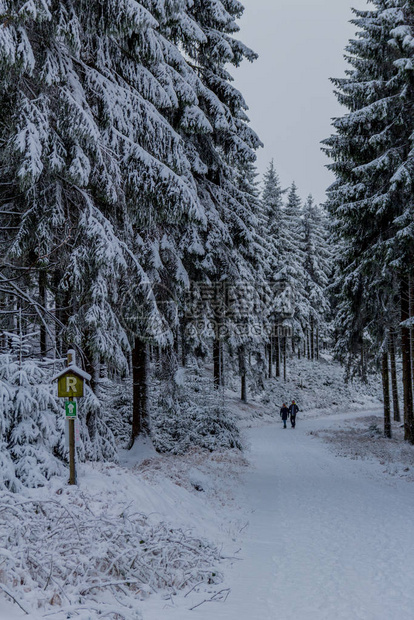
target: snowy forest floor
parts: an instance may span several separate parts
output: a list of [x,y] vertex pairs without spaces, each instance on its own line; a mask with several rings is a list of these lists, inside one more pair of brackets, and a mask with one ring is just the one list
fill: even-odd
[[[20,618],[78,618],[85,620],[101,617],[152,620],[184,620],[188,618],[239,620],[294,620],[355,620],[413,620],[414,598],[410,581],[414,568],[414,502],[411,484],[414,480],[414,448],[403,443],[399,426],[394,424],[394,438],[388,441],[381,436],[382,421],[377,386],[344,386],[340,367],[327,360],[313,366],[305,361],[292,367],[289,382],[267,380],[266,393],[244,406],[230,389],[225,398],[242,425],[245,449],[216,452],[195,449],[183,456],[159,455],[142,442],[120,456],[120,464],[88,464],[79,466],[79,486],[71,488],[55,477],[46,488],[27,491],[23,496],[3,493],[0,498],[0,591],[0,620]],[[284,430],[277,412],[282,400],[296,398],[301,406],[297,428]]]

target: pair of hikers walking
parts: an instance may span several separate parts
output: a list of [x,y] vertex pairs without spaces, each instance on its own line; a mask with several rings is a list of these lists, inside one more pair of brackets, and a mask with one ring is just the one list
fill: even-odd
[[282,419],[284,426],[283,428],[286,428],[287,419],[290,418],[292,428],[295,428],[296,422],[296,416],[299,410],[297,405],[293,399],[291,404],[288,408],[284,402],[280,411],[280,415]]

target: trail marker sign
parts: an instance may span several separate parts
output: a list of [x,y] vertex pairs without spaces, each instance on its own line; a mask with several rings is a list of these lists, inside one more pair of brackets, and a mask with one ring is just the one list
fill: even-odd
[[91,376],[73,363],[71,363],[57,375],[52,379],[58,381],[58,397],[69,398],[67,399],[82,397],[84,394],[84,382],[90,380]]
[[76,402],[70,401],[69,402],[65,402],[65,408],[66,418],[77,418],[77,407]]
[[66,373],[58,379],[58,397],[82,397],[83,395],[84,380],[76,374],[72,370],[68,369]]
[[75,451],[76,440],[75,433],[75,422],[77,422],[77,406],[73,399],[84,396],[84,382],[90,380],[91,376],[76,365],[76,355],[74,350],[70,349],[67,353],[67,367],[55,376],[52,380],[57,380],[58,384],[58,396],[69,399],[65,404],[65,411],[68,429],[69,457],[69,484],[73,485],[76,484],[76,474]]

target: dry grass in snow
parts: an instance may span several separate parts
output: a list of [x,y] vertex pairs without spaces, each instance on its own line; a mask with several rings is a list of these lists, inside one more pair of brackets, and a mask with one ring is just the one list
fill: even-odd
[[393,435],[392,439],[385,438],[383,432],[383,419],[379,416],[367,416],[341,422],[340,427],[335,429],[331,428],[318,431],[311,431],[311,435],[322,438],[338,456],[354,459],[363,459],[370,460],[382,466],[384,473],[414,481],[414,446],[404,441],[404,431],[401,423],[393,423],[392,431]]
[[[179,525],[181,512],[172,525],[162,512],[165,500],[165,514],[170,510],[170,505],[178,504],[195,522],[203,512],[205,494],[218,505],[232,502],[231,487],[245,461],[238,450],[218,453],[196,450],[185,457],[155,455],[129,470],[114,465],[90,464],[88,485],[81,483],[79,488],[62,488],[55,479],[49,489],[30,490],[30,497],[4,492],[0,497],[0,588],[5,596],[29,614],[36,611],[36,617],[55,618],[91,618],[104,617],[116,620],[136,620],[141,618],[139,601],[159,591],[166,600],[180,592],[184,595],[195,588],[203,596],[203,588],[213,596],[221,590],[224,553],[220,543],[212,544],[187,524]],[[158,509],[152,514],[149,508],[153,504]],[[204,497],[199,506],[193,500]],[[137,508],[142,505],[146,514]],[[228,486],[221,484],[225,478]]]

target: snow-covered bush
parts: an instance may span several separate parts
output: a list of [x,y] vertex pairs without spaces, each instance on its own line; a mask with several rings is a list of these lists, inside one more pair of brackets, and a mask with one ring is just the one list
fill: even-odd
[[214,389],[212,378],[206,377],[194,362],[187,370],[181,369],[177,371],[169,389],[165,389],[165,385],[153,388],[157,395],[157,408],[152,417],[152,436],[154,445],[158,451],[179,454],[183,453],[190,447],[198,446],[212,451],[223,448],[241,448],[239,433],[236,423],[226,406],[221,391]]
[[[17,334],[9,333],[10,349],[0,353],[0,487],[16,491],[20,490],[22,486],[32,487],[43,486],[53,475],[66,476],[68,450],[65,444],[65,420],[63,402],[57,395],[56,384],[52,382],[55,366],[55,360],[41,360],[31,357],[31,341],[33,334]],[[114,436],[102,417],[100,409],[100,402],[91,389],[87,387],[85,396],[78,408],[79,440],[77,447],[77,457],[79,461],[92,460],[116,460],[116,445]]]
[[[151,436],[156,451],[182,454],[191,447],[201,447],[212,451],[224,448],[241,448],[239,431],[233,416],[226,407],[222,392],[214,389],[212,377],[203,375],[203,371],[194,363],[187,369],[178,369],[174,378],[166,383],[165,379],[152,379],[150,392]],[[103,389],[108,396],[105,404],[106,412],[106,421],[119,443],[126,448],[130,439],[132,415],[132,399],[130,381],[124,381],[118,384],[111,383]]]
[[22,484],[29,487],[42,486],[52,475],[64,475],[64,466],[61,459],[64,455],[63,424],[59,418],[62,408],[50,382],[50,374],[40,362],[22,356],[21,351],[24,346],[23,337],[12,335],[12,351],[0,354],[0,396],[1,400],[0,417],[0,458],[3,465],[1,469],[0,485],[14,491],[18,490]]
[[98,461],[117,461],[117,448],[115,438],[105,419],[102,405],[105,395],[101,393],[99,384],[95,394],[89,387],[82,400],[79,419],[81,444],[78,450],[78,456],[81,460]]
[[58,489],[49,500],[22,500],[21,496],[4,493],[0,505],[0,537],[2,541],[0,580],[0,589],[14,598],[30,614],[30,607],[52,613],[54,618],[83,617],[104,617],[122,620],[138,620],[141,616],[136,604],[158,590],[165,590],[171,595],[184,588],[202,583],[213,584],[222,582],[222,573],[216,568],[221,558],[219,549],[187,531],[172,528],[163,522],[155,524],[129,504],[113,501],[108,504],[107,496],[89,495],[69,490]]
[[131,439],[132,417],[132,381],[130,377],[117,382],[108,379],[100,382],[99,390],[105,422],[113,434],[118,445],[126,449]]

